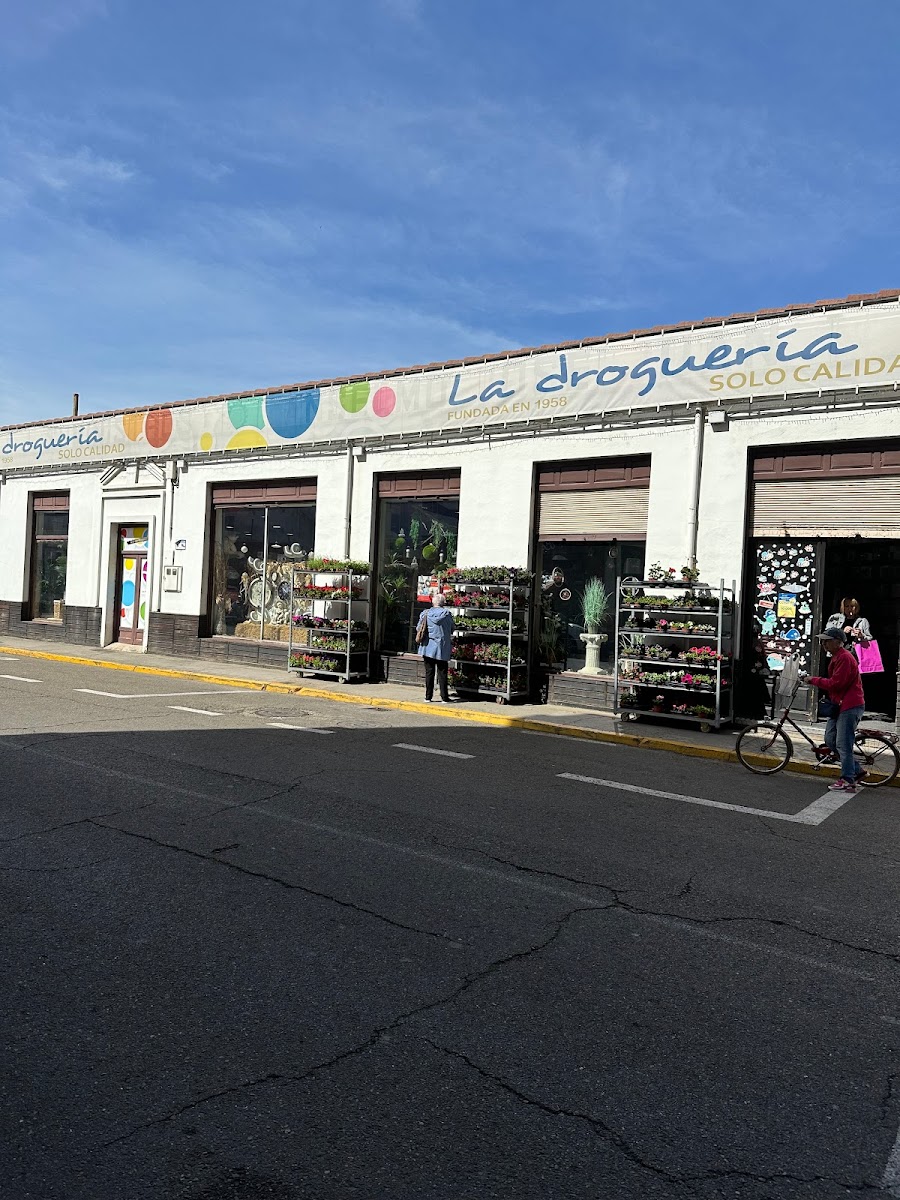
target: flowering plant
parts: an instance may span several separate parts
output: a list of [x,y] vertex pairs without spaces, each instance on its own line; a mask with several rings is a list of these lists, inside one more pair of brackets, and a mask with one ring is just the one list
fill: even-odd
[[[337,631],[333,632],[327,631],[323,632],[315,631],[311,635],[314,640],[309,643],[310,647],[317,651],[324,650],[345,652],[347,648],[347,636]],[[358,637],[351,637],[350,650],[354,652],[366,650],[366,639]]]
[[647,657],[652,659],[663,660],[669,660],[672,656],[673,650],[663,647],[654,645],[647,648]]
[[498,607],[491,602],[495,599],[489,592],[463,592],[452,597],[452,602],[453,606],[459,609],[468,608],[476,608],[480,609]]
[[712,666],[716,663],[721,660],[722,656],[713,647],[707,646],[696,646],[682,652],[680,657],[683,661],[702,666]]
[[305,584],[295,587],[293,595],[308,599],[321,600],[347,600],[360,595],[360,589],[354,587],[352,591],[346,586],[338,586]]
[[713,688],[715,684],[715,677],[707,674],[695,674],[693,677],[693,685],[705,689]]
[[635,691],[624,691],[620,697],[620,706],[623,708],[635,708],[639,707],[639,697]]
[[700,573],[698,567],[687,564],[681,567],[680,572],[682,579],[691,583],[696,582],[699,578]]
[[674,567],[663,569],[658,561],[650,566],[647,575],[648,581],[653,582],[663,582],[676,579],[676,572]]
[[531,573],[522,568],[501,566],[463,567],[451,567],[446,570],[445,577],[449,583],[466,582],[479,584],[498,585],[508,584],[511,579],[520,583],[527,583],[532,578]]
[[472,662],[487,663],[505,666],[509,661],[514,665],[522,665],[524,660],[514,652],[511,660],[510,656],[509,647],[499,642],[489,643],[475,643],[459,642],[455,649],[455,657],[461,662]]
[[337,672],[339,668],[337,659],[328,656],[317,654],[304,653],[292,656],[291,662],[292,666],[311,671],[332,672]]
[[364,561],[348,559],[340,559],[325,557],[309,557],[303,565],[304,569],[308,571],[323,573],[366,575],[370,573],[371,567],[369,563]]
[[[455,627],[457,631],[490,632],[499,632],[506,633],[508,628],[508,621],[501,618],[468,616],[464,615],[455,620]],[[520,632],[522,628],[521,622],[515,621],[513,625],[513,632]]]
[[674,704],[671,709],[671,713],[678,715],[687,715],[688,711],[688,705],[683,703],[681,704]]

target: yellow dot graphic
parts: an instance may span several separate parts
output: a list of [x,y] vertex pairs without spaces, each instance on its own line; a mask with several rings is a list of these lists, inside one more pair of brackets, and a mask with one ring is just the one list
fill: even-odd
[[204,432],[200,438],[200,449],[207,452],[213,448],[214,440],[212,434],[208,432]]
[[249,448],[263,447],[267,446],[266,440],[262,434],[256,430],[248,428],[238,431],[229,441],[226,446],[226,450],[242,449]]

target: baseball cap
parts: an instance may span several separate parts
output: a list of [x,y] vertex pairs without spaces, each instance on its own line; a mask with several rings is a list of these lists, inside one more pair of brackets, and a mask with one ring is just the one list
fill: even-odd
[[816,636],[818,640],[834,640],[845,645],[846,639],[843,630],[837,627],[829,627],[822,633]]

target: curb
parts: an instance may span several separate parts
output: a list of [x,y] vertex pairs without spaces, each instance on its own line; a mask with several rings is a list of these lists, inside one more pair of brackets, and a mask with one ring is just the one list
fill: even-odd
[[[65,663],[116,670],[167,678],[188,679],[236,689],[309,697],[388,710],[411,712],[444,719],[468,721],[497,727],[518,729],[528,732],[655,750],[714,761],[738,763],[734,749],[698,745],[659,737],[591,729],[559,723],[459,708],[450,708],[419,702],[365,695],[341,694],[325,689],[296,684],[240,679],[203,672],[155,667],[0,645],[0,653]],[[783,770],[796,774],[819,775],[819,770],[813,764],[791,760]],[[900,787],[900,778],[892,786]]]

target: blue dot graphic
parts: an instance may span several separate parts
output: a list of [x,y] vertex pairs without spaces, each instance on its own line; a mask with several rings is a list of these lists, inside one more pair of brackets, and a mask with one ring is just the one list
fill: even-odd
[[135,597],[135,586],[133,582],[129,580],[123,583],[122,590],[122,603],[126,608],[133,604]]
[[310,389],[302,392],[273,394],[266,397],[265,402],[266,418],[271,429],[280,437],[291,439],[299,437],[308,430],[317,415],[320,399],[320,389]]

